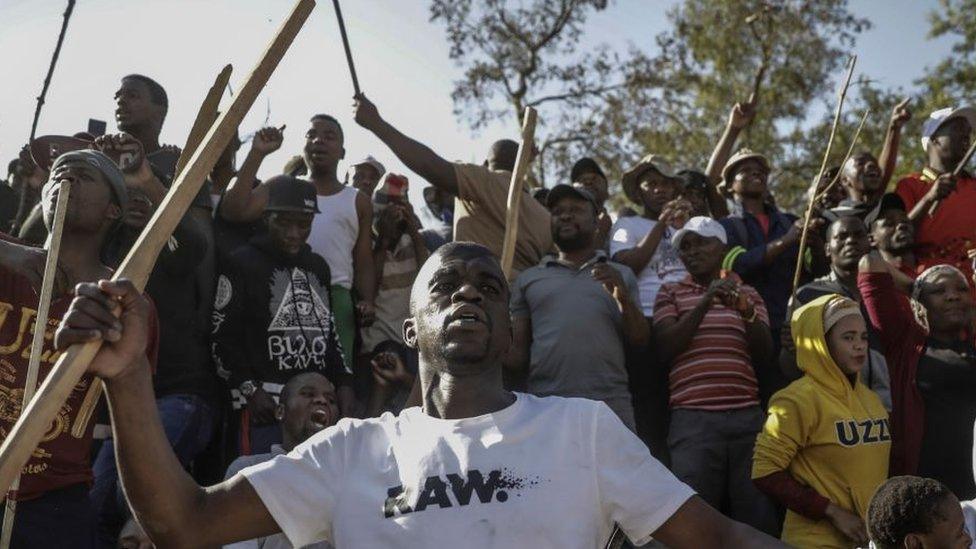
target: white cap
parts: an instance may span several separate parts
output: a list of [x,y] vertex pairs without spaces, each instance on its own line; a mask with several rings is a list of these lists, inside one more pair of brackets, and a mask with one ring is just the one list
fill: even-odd
[[360,165],[369,165],[376,169],[381,179],[386,172],[385,167],[377,160],[371,155],[368,155],[363,159],[350,165],[350,169]]
[[723,244],[727,244],[727,234],[723,226],[717,221],[709,217],[703,216],[697,216],[689,219],[682,228],[675,233],[672,237],[671,241],[673,248],[679,248],[681,239],[688,233],[695,233],[703,237],[711,237],[718,238]]
[[957,117],[962,117],[968,120],[972,128],[976,131],[976,110],[969,107],[960,107],[958,108],[948,107],[933,112],[923,123],[922,130],[921,144],[924,152],[926,151],[932,135],[945,123],[951,119]]

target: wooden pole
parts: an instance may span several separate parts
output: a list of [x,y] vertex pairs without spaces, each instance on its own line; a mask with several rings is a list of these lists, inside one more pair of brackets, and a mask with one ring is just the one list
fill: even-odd
[[795,293],[801,276],[805,249],[808,237],[808,230],[816,196],[816,188],[822,178],[828,163],[833,143],[839,123],[845,98],[850,85],[857,59],[857,55],[852,55],[849,60],[846,76],[838,95],[838,101],[827,145],[819,172],[813,183],[814,192],[811,193],[810,199],[803,218],[804,222],[795,269],[793,284],[793,293]]
[[531,107],[526,107],[523,119],[521,141],[517,154],[515,168],[511,177],[507,201],[507,209],[506,222],[501,259],[501,266],[506,279],[510,278],[516,245],[518,232],[520,205],[523,192],[524,179],[527,172],[534,144],[534,134],[537,118],[537,112]]
[[356,71],[354,65],[346,29],[344,23],[344,19],[342,15],[339,0],[333,0],[333,3],[336,15],[347,62],[350,72],[353,84],[355,94],[357,97],[361,93]]
[[[36,389],[47,324],[57,273],[58,259],[66,214],[70,197],[71,183],[64,179],[59,185],[52,229],[50,236],[36,316],[31,349],[21,406],[22,411],[32,399]],[[6,505],[0,538],[0,549],[8,549],[10,545],[16,510],[16,500],[9,497],[19,489],[20,475],[17,474],[7,493]]]
[[852,155],[857,142],[864,125],[870,113],[870,108],[866,109],[858,126],[853,136],[848,150],[843,160],[840,165],[840,169],[830,183],[817,193],[814,200],[818,200],[827,194],[838,182],[843,172],[843,168]]
[[[228,108],[222,113],[173,185],[112,279],[129,278],[139,289],[143,289],[159,253],[191,204],[211,169],[313,9],[316,0],[298,0],[289,16],[278,30],[270,44]],[[6,490],[28,459],[52,421],[100,348],[100,341],[80,345],[73,345],[64,352],[34,397],[0,447],[0,489]]]
[[[967,152],[957,165],[952,174],[953,177],[958,177],[970,160],[976,151],[976,139],[974,139]],[[933,216],[940,204],[941,200],[933,202],[928,211],[928,216]]]
[[208,92],[199,109],[177,163],[173,178],[177,178],[218,116],[219,102],[228,84],[232,71],[232,65],[226,64],[218,75],[213,85]]
[[66,30],[75,5],[75,0],[68,0],[68,4],[64,13],[62,25],[53,55],[44,81],[40,95],[38,96],[30,134],[29,142],[34,140],[37,127],[42,107],[45,102],[46,94],[49,88],[53,74],[63,43],[66,34]]

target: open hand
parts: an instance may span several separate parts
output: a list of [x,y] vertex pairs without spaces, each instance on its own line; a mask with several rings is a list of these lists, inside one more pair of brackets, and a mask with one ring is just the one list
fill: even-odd
[[747,102],[743,103],[736,103],[731,110],[728,123],[731,128],[737,129],[741,130],[748,126],[753,120],[756,114],[756,105],[752,102]]

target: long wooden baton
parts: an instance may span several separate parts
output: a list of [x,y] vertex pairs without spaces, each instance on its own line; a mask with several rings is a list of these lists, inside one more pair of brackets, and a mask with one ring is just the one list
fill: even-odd
[[[48,318],[57,272],[57,267],[61,241],[71,188],[70,182],[66,180],[59,184],[53,224],[49,239],[49,245],[44,270],[35,322],[30,356],[27,370],[21,409],[25,408],[33,397],[36,389]],[[11,497],[19,488],[20,478],[19,473],[15,478],[8,493],[2,528],[0,535],[0,548],[7,549],[10,545],[16,510],[16,500]]]
[[68,0],[67,6],[63,16],[63,21],[49,67],[40,94],[37,98],[37,102],[31,128],[29,142],[34,140],[35,135],[42,107],[44,105],[47,92],[49,88],[53,74],[63,43],[65,37],[68,24],[72,14],[76,0]]
[[816,189],[825,172],[840,119],[845,98],[850,85],[857,59],[857,55],[852,55],[849,61],[845,80],[839,91],[836,109],[827,145],[819,172],[813,184],[813,191],[810,196],[810,200],[803,218],[804,220],[793,283],[793,293],[795,293],[798,286],[801,275],[805,249],[807,244],[809,224],[817,194]]
[[353,84],[355,96],[361,94],[358,80],[352,57],[346,29],[344,23],[344,19],[342,15],[339,0],[333,0],[333,3],[336,15],[347,62],[350,72]]
[[531,107],[526,107],[523,119],[521,141],[517,154],[515,166],[510,182],[507,203],[507,213],[501,260],[502,269],[506,279],[510,277],[515,251],[519,225],[519,215],[524,181],[532,154],[534,143],[534,135],[537,118],[537,112]]
[[180,174],[218,116],[219,102],[228,84],[232,71],[232,64],[227,64],[223,68],[202,102],[177,162],[174,174],[174,180]]
[[[315,6],[315,0],[298,0],[290,14],[278,30],[270,44],[228,108],[222,113],[173,185],[115,274],[113,280],[128,278],[141,290],[144,286],[159,253],[191,204],[216,161]],[[70,346],[62,355],[51,372],[0,447],[0,489],[6,490],[28,459],[59,410],[87,369],[100,347],[100,341]]]
[[[976,151],[976,139],[974,139],[967,152],[957,165],[952,173],[952,177],[958,177],[970,160]],[[928,216],[933,216],[940,204],[941,199],[933,202],[928,211]]]

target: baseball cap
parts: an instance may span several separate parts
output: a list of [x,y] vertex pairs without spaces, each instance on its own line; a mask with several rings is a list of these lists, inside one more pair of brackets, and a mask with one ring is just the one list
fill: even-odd
[[381,163],[372,156],[368,155],[359,161],[354,163],[350,165],[350,169],[361,165],[369,165],[376,169],[381,178],[386,172],[385,168],[382,163]]
[[269,191],[268,203],[264,211],[298,212],[303,213],[319,213],[317,202],[317,194],[314,185],[306,181],[288,175],[280,175],[268,183]]
[[377,187],[374,191],[372,199],[375,205],[383,206],[387,204],[393,199],[406,199],[409,191],[409,181],[406,176],[389,172],[385,177],[382,184]]
[[607,179],[606,175],[594,159],[587,157],[583,157],[575,162],[571,170],[570,178],[573,182],[577,181],[580,176],[587,173],[594,173],[599,175],[605,179]]
[[545,204],[547,209],[551,209],[558,201],[565,197],[570,196],[575,197],[588,202],[593,206],[595,210],[600,210],[595,197],[587,189],[580,185],[558,184],[547,193]]
[[723,226],[718,222],[710,217],[702,216],[697,216],[689,219],[682,228],[675,233],[672,237],[671,242],[674,248],[679,248],[681,239],[688,233],[695,233],[703,237],[711,237],[718,238],[723,244],[727,244],[727,235]]
[[923,151],[926,151],[932,135],[945,123],[951,119],[957,117],[962,117],[968,120],[972,128],[976,131],[976,109],[968,107],[948,107],[932,112],[923,124],[922,131],[921,144]]
[[639,193],[637,192],[638,186],[637,184],[639,177],[649,170],[654,169],[666,178],[674,178],[673,173],[670,165],[662,156],[654,154],[647,154],[640,161],[625,172],[622,177],[622,183],[626,197],[636,204],[642,204]]
[[[129,199],[123,174],[119,167],[106,155],[102,152],[90,149],[83,149],[63,153],[55,159],[50,171],[52,175],[60,167],[70,163],[83,163],[93,167],[103,175],[110,186],[114,200],[124,213],[127,208]],[[45,184],[41,194],[45,196],[55,180],[50,179]]]

